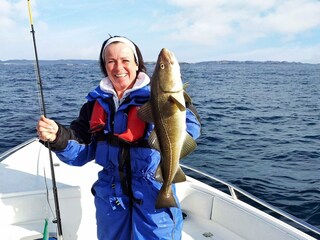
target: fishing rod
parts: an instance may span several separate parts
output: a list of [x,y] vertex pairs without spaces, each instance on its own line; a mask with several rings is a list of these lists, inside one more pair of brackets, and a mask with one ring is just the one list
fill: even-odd
[[[60,213],[58,195],[56,183],[54,167],[52,155],[51,147],[49,142],[47,142],[47,146],[49,151],[50,165],[52,181],[52,187],[54,199],[55,208],[56,212],[56,219],[53,223],[57,223],[58,235],[58,239],[61,240],[63,239],[62,228]],[[31,7],[30,0],[26,0],[28,1],[28,8],[31,31],[33,39],[33,45],[34,47],[37,77],[37,81],[39,88],[41,98],[40,100],[40,104],[42,109],[42,113],[46,118],[46,113],[42,83],[39,63],[37,51],[35,33],[33,24]]]

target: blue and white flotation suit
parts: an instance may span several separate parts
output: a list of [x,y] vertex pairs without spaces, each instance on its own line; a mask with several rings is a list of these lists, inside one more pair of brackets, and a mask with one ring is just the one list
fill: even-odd
[[[88,126],[88,132],[93,137],[89,144],[80,143],[74,140],[69,140],[64,150],[56,151],[57,156],[67,164],[81,166],[93,159],[104,168],[98,173],[98,180],[92,185],[92,191],[95,197],[97,229],[98,239],[119,239],[123,240],[140,239],[181,239],[182,215],[180,208],[155,209],[155,203],[162,184],[155,179],[155,173],[160,161],[160,153],[156,150],[150,148],[145,144],[154,125],[141,122],[136,118],[136,109],[148,101],[150,94],[150,88],[147,84],[128,93],[119,105],[114,100],[114,94],[102,90],[101,85],[88,94],[87,98],[90,105],[100,105],[93,108],[90,118],[81,116],[75,121],[82,122],[76,126]],[[191,111],[187,110],[186,119],[188,133],[194,138],[200,137],[200,124],[196,117]],[[139,126],[134,126],[133,122],[138,122]],[[73,135],[77,135],[75,127]],[[175,194],[175,187],[173,183],[173,191]],[[123,161],[123,159],[130,159],[130,161]]]

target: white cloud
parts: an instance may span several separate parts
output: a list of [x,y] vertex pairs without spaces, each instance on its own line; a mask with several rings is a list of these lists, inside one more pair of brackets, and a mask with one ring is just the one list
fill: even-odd
[[294,40],[300,34],[320,27],[320,2],[312,0],[291,0],[289,1],[284,1],[276,5],[271,7],[265,12],[260,12],[259,14],[255,14],[249,22],[249,20],[243,23],[242,29],[242,33],[248,33],[241,36],[243,37],[246,35],[256,37],[257,39],[267,37],[273,34],[277,35],[282,39],[290,40]]
[[[95,26],[89,28],[85,26],[72,27],[72,29],[62,28],[56,21],[56,25],[52,25],[38,18],[38,8],[35,0],[31,2],[34,27],[35,29],[36,39],[38,54],[40,59],[46,59],[77,58],[81,59],[86,58],[98,59],[97,53],[100,46],[100,44],[92,44],[95,42],[93,32],[97,33]],[[34,51],[33,47],[30,22],[29,20],[28,5],[26,0],[14,1],[0,0],[0,44],[1,48],[0,55],[0,60],[17,59],[34,59]],[[50,15],[54,18],[56,15]],[[44,10],[42,14],[46,14]]]
[[10,34],[10,29],[18,27],[18,24],[25,19],[26,19],[22,13],[22,9],[23,3],[22,1],[13,3],[5,0],[0,0],[0,31],[1,37],[6,37],[6,34]]
[[28,56],[33,53],[30,42],[31,41],[30,26],[28,11],[27,1],[23,0],[19,1],[14,1],[0,0],[0,47],[1,45],[0,59],[4,60],[7,59],[7,55],[11,58],[23,58]]
[[91,27],[80,27],[71,29],[62,29],[58,31],[53,31],[49,28],[43,28],[38,31],[38,47],[40,56],[46,56],[42,58],[49,59],[98,59],[98,55],[100,47],[101,42],[96,40],[92,34],[99,31],[95,31],[95,26]]
[[244,1],[236,0],[219,0],[215,1],[195,0],[169,0],[168,2],[174,5],[178,8],[178,12],[168,13],[160,18],[160,20],[154,24],[152,29],[165,31],[172,30],[170,37],[174,39],[178,39],[186,41],[216,44],[218,42],[222,42],[226,39],[232,39],[237,42],[246,42],[276,34],[283,38],[293,38],[298,34],[320,27],[320,1],[314,0],[275,0],[271,1],[257,0],[248,0]]

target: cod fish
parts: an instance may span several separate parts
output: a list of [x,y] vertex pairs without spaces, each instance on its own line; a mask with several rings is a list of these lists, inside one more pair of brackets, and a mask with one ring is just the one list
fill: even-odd
[[140,108],[137,115],[144,121],[154,123],[154,128],[149,137],[148,141],[150,146],[158,150],[161,155],[161,161],[156,173],[156,179],[164,183],[159,192],[155,206],[157,209],[161,208],[178,207],[172,192],[172,183],[181,182],[185,181],[186,177],[179,164],[179,160],[193,151],[196,147],[196,143],[192,137],[186,132],[186,99],[191,102],[191,100],[184,90],[181,78],[180,67],[173,53],[163,48],[159,54],[155,69],[151,79],[151,95],[149,101]]

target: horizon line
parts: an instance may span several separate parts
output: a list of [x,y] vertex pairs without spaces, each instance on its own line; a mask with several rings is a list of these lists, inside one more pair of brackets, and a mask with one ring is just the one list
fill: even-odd
[[[206,63],[210,62],[225,63],[280,63],[301,64],[307,64],[316,65],[320,64],[320,63],[316,63],[304,62],[297,61],[277,60],[205,60],[201,61],[193,62],[179,61],[180,65],[184,63],[191,64]],[[44,62],[71,61],[86,61],[99,62],[99,60],[91,59],[74,59],[70,58],[72,59],[40,59],[38,60]],[[2,60],[0,59],[1,64],[5,63],[16,62],[24,62],[22,61],[29,62],[33,62],[36,60],[32,59],[16,59]],[[156,63],[156,61],[143,61],[146,63]]]

